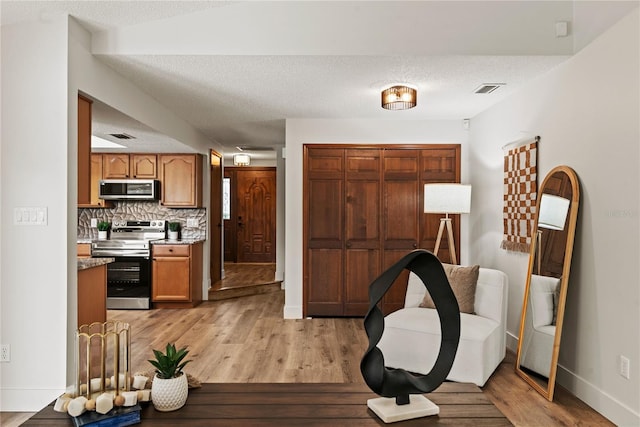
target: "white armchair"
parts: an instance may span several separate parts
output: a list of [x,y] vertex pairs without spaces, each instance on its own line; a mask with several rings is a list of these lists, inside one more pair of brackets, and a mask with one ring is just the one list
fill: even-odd
[[[475,296],[474,310],[476,314],[460,313],[461,327],[459,344],[452,368],[446,379],[458,382],[470,382],[482,387],[506,355],[506,317],[508,290],[508,280],[506,274],[497,270],[480,268]],[[436,309],[418,307],[423,299],[426,289],[423,283],[415,274],[410,273],[404,308],[385,316],[385,328],[378,346],[383,353],[386,367],[401,368],[414,373],[427,374],[433,366],[439,352],[441,337],[439,318]]]

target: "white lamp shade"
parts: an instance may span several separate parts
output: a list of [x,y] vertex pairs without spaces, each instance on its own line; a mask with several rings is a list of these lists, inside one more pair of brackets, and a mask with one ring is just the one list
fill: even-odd
[[565,225],[568,209],[570,204],[570,200],[557,196],[544,193],[541,195],[540,208],[538,216],[538,227],[555,230],[563,230]]
[[450,183],[440,183],[436,184],[425,184],[424,189],[424,213],[451,213],[455,214],[462,213],[469,213],[471,200],[471,185],[456,184]]

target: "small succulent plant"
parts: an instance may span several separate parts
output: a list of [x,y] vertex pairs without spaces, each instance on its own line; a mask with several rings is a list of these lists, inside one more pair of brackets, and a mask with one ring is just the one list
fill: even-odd
[[99,221],[97,225],[97,229],[100,231],[107,231],[109,230],[111,225],[110,222],[106,221]]
[[165,379],[175,378],[181,375],[183,369],[191,360],[182,361],[187,356],[188,352],[187,347],[177,350],[174,344],[168,343],[164,353],[158,350],[152,350],[155,356],[155,360],[147,360],[155,367],[158,378]]

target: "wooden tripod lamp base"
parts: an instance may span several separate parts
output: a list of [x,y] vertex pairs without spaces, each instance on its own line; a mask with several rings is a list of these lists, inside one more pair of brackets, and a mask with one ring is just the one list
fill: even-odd
[[449,247],[450,256],[452,264],[457,264],[457,259],[454,239],[453,234],[452,219],[448,217],[448,213],[445,218],[441,218],[440,221],[439,231],[438,232],[434,250],[434,255],[437,256],[440,245],[445,227],[447,230],[447,235]]
[[433,255],[437,256],[445,227],[447,230],[448,243],[451,260],[453,264],[458,264],[457,260],[455,244],[453,233],[452,219],[449,218],[449,214],[461,214],[470,212],[471,193],[471,186],[454,183],[430,183],[424,185],[424,213],[445,213],[445,217],[440,219],[440,224]]

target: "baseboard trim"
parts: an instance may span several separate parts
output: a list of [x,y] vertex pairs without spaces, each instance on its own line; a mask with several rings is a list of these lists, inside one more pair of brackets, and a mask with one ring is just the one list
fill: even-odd
[[[594,385],[583,378],[570,371],[560,364],[558,364],[556,379],[556,383],[584,402],[596,411],[620,427],[635,427],[640,426],[640,414],[636,412],[609,394],[599,389]],[[507,331],[506,338],[507,348],[517,354],[518,337]]]
[[302,311],[303,311],[301,306],[289,306],[285,305],[284,308],[283,315],[285,319],[302,319]]
[[59,396],[64,393],[64,390],[54,389],[30,389],[4,388],[0,390],[1,399],[0,407],[3,412],[37,412],[44,408]]
[[615,424],[620,427],[640,426],[640,414],[636,412],[612,396],[598,388],[583,378],[568,370],[558,363],[556,382],[563,387]]

